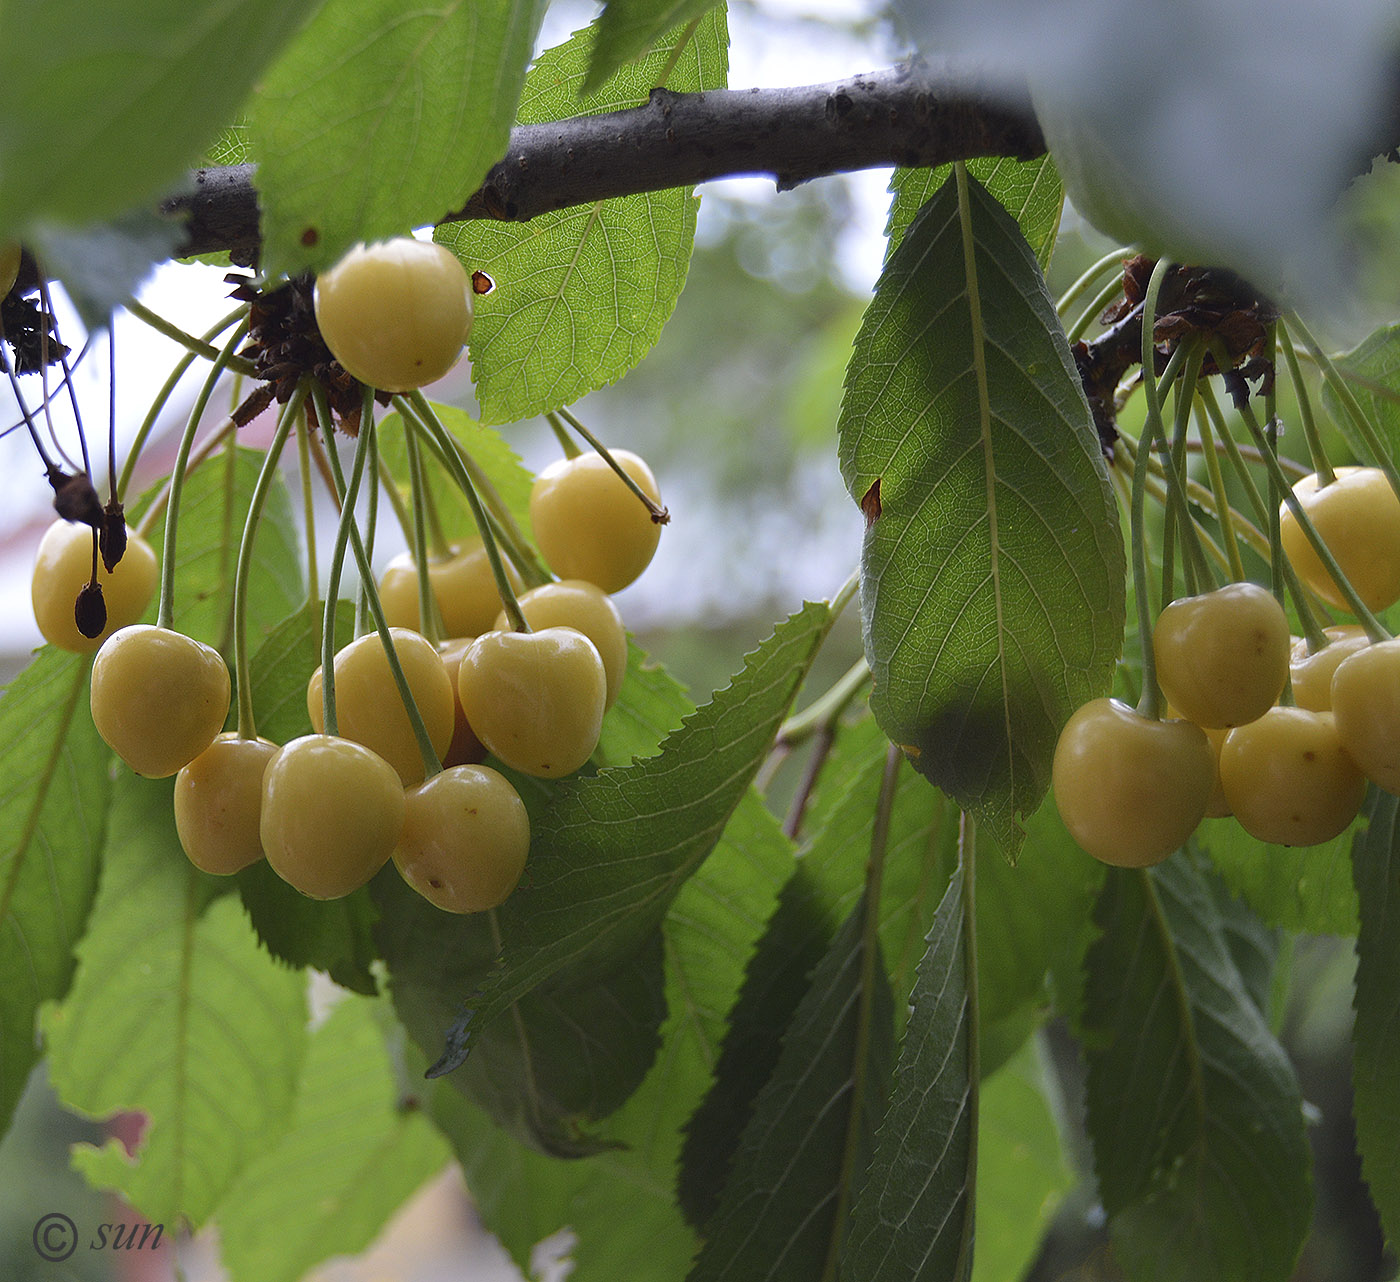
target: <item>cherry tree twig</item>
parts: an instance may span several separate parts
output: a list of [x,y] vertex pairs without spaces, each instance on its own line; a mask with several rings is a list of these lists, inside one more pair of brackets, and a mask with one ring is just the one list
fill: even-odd
[[[969,74],[917,61],[822,84],[797,87],[678,93],[656,88],[645,105],[627,110],[513,128],[506,155],[459,210],[445,211],[439,221],[483,218],[519,222],[565,207],[742,174],[771,176],[781,191],[821,176],[881,166],[931,166],[989,155],[1029,159],[1044,153],[1046,145],[1027,98],[994,93]],[[193,188],[164,202],[162,212],[185,219],[186,237],[180,256],[228,249],[237,261],[253,261],[259,244],[255,165],[203,168],[192,175]]]

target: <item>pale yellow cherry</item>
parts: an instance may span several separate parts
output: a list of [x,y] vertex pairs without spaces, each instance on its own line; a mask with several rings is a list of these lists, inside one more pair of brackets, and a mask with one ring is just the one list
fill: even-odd
[[260,824],[264,772],[279,746],[265,738],[244,738],[235,733],[220,734],[207,749],[180,769],[176,777],[173,799],[174,818],[181,845],[190,861],[204,872],[219,875],[233,874],[263,858]]
[[[455,545],[447,556],[429,558],[428,567],[429,580],[447,637],[475,636],[491,629],[502,603],[484,546],[478,538]],[[388,624],[421,631],[417,569],[411,554],[403,553],[392,560],[381,577],[379,585],[381,603]],[[513,567],[506,563],[506,573],[513,591],[523,588],[523,581]]]
[[492,754],[511,767],[531,775],[553,778],[572,773],[585,764],[598,744],[606,696],[606,677],[596,647],[581,633],[571,628],[556,627],[528,633],[491,631],[476,638],[461,659],[458,682],[462,705],[473,729]]
[[101,586],[107,621],[99,635],[87,638],[77,628],[74,605],[82,588],[91,580],[93,560],[93,529],[88,525],[59,519],[50,525],[39,543],[31,583],[31,600],[36,622],[46,642],[75,653],[94,653],[111,634],[141,619],[153,599],[158,585],[158,561],[150,544],[141,536],[130,533],[123,558],[110,573],[97,558],[97,581]]
[[476,637],[449,638],[439,643],[438,650],[453,688],[454,710],[454,729],[451,743],[441,758],[444,768],[481,763],[487,755],[487,750],[472,728],[462,707],[458,683],[461,659]]
[[[1322,487],[1315,472],[1293,485],[1294,494],[1338,565],[1369,610],[1381,612],[1400,598],[1400,501],[1379,467],[1343,467],[1335,469],[1335,480]],[[1351,608],[1286,503],[1280,505],[1280,540],[1284,552],[1305,584],[1332,608],[1349,612]]]
[[1372,643],[1361,625],[1348,624],[1326,627],[1324,633],[1328,639],[1326,646],[1312,653],[1305,638],[1295,638],[1290,657],[1290,676],[1294,700],[1297,706],[1319,712],[1330,711],[1332,679],[1338,666],[1348,657]]
[[[603,663],[607,684],[606,707],[611,707],[625,677],[628,659],[627,635],[620,613],[611,598],[594,584],[580,579],[570,579],[542,585],[525,592],[518,599],[525,620],[533,631],[558,626],[571,627],[581,632],[592,641]],[[506,631],[511,627],[503,609],[494,622],[495,630]]]

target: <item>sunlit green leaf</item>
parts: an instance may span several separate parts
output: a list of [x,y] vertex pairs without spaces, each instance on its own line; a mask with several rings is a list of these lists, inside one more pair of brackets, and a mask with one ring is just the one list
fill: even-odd
[[[472,269],[484,270],[497,288],[478,298],[470,346],[476,388],[484,423],[504,423],[563,406],[617,379],[651,349],[675,304],[686,275],[694,234],[697,200],[688,187],[598,202],[542,215],[522,224],[478,220],[440,227],[436,235]],[[618,71],[597,94],[581,95],[593,42],[592,28],[542,55],[531,70],[520,104],[520,123],[535,123],[641,105],[659,83],[679,92],[723,87],[727,73],[727,32],[722,9],[714,9],[691,32],[687,27],[659,41],[649,56]]]
[[962,871],[954,873],[940,904],[911,997],[912,1010],[898,1058],[891,1100],[877,1135],[874,1155],[853,1209],[841,1260],[841,1277],[849,1282],[878,1282],[887,1279],[963,1282],[971,1275],[975,1201],[975,1144],[978,1110],[975,947],[968,934],[975,929],[972,904],[966,896]]
[[[1007,210],[1019,225],[1042,268],[1047,267],[1057,238],[1064,201],[1063,188],[1049,154],[1030,161],[1018,161],[1009,157],[987,157],[966,161],[967,169]],[[951,164],[931,168],[896,168],[889,187],[893,195],[886,231],[889,255],[893,253],[922,204],[937,192],[952,172]]]
[[78,225],[105,220],[150,203],[176,184],[234,114],[258,77],[316,7],[315,0],[108,0],[97,14],[85,0],[8,0],[4,12],[5,37],[0,44],[0,240],[37,220]]
[[697,20],[709,9],[721,4],[724,0],[608,0],[595,23],[596,39],[583,92],[587,94],[593,93],[622,65],[646,52],[656,40],[672,29]]
[[1368,827],[1354,839],[1353,863],[1361,916],[1358,940],[1352,1068],[1357,1142],[1367,1183],[1389,1237],[1400,1231],[1400,1176],[1393,1160],[1394,1138],[1400,1131],[1400,1018],[1395,997],[1400,988],[1400,926],[1390,912],[1400,873],[1400,799],[1372,787],[1367,805]]
[[562,782],[533,824],[529,879],[499,910],[503,960],[479,992],[459,994],[471,1012],[452,1027],[440,1068],[451,1069],[466,1056],[475,1033],[527,992],[567,968],[603,973],[634,952],[662,921],[677,891],[714,847],[769,748],[832,618],[828,605],[815,602],[783,623],[749,658],[743,671],[668,738],[654,758]]
[[[1400,323],[1379,327],[1350,352],[1337,358],[1337,363],[1346,375],[1351,389],[1365,414],[1378,431],[1393,457],[1400,453]],[[1361,458],[1372,461],[1345,408],[1330,386],[1324,384],[1321,397],[1334,422],[1339,426]]]
[[448,1145],[423,1114],[403,1101],[382,1034],[367,1003],[353,997],[341,1000],[309,1040],[291,1119],[284,1135],[246,1166],[216,1211],[222,1260],[234,1282],[298,1282],[313,1266],[334,1255],[354,1253],[366,1248],[403,1201],[447,1163]]
[[1122,537],[1087,404],[1033,254],[1006,210],[971,179],[963,201],[951,180],[924,206],[886,266],[855,347],[839,428],[842,476],[868,519],[862,559],[862,602],[866,650],[875,677],[871,705],[885,732],[907,750],[917,769],[975,813],[1003,848],[1013,855],[1019,843],[1017,816],[1032,813],[1046,793],[1055,739],[1072,710],[1108,688],[1123,629],[1124,569]]
[[83,931],[98,880],[98,862],[110,785],[108,770],[109,751],[96,734],[88,709],[88,658],[47,647],[6,688],[0,700],[0,925],[0,1069],[0,1134],[4,1131],[39,1054],[34,1019],[41,1003],[63,996],[74,969],[73,949]]
[[264,270],[293,273],[331,263],[357,242],[404,234],[461,208],[505,150],[509,128],[544,5],[542,0],[506,0],[486,5],[457,0],[430,7],[407,8],[396,0],[328,0],[260,85],[248,115],[253,149],[258,160]]
[[1108,877],[1095,917],[1103,933],[1088,955],[1086,989],[1087,1116],[1099,1186],[1118,1253],[1130,1276],[1182,1282],[1282,1282],[1289,1277],[1310,1224],[1312,1205],[1310,1166],[1299,1088],[1291,1065],[1252,999],[1229,952],[1209,887],[1185,855],[1177,855],[1150,871],[1117,871]]
[[759,1097],[736,1154],[732,1172],[689,1280],[695,1282],[742,1276],[801,1282],[824,1276],[844,1227],[837,1216],[851,1185],[866,1168],[874,1151],[876,1125],[883,1113],[893,1055],[892,1000],[877,944],[871,958],[864,898],[842,926],[811,977],[809,989],[792,1017],[772,1076]]
[[149,1118],[134,1161],[119,1140],[75,1150],[74,1163],[94,1186],[113,1189],[154,1222],[203,1221],[245,1164],[279,1134],[292,1100],[305,1046],[305,977],[272,961],[262,948],[237,898],[188,864],[174,831],[170,782],[145,780],[123,773],[115,784],[102,876],[87,935],[78,947],[78,972],[65,1002],[44,1011],[51,1080],[66,1107],[99,1119],[120,1111],[141,1111]]

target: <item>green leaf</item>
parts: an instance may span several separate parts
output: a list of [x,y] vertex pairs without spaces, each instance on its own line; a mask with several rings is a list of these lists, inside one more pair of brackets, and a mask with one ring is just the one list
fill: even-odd
[[75,228],[61,224],[45,224],[26,232],[26,245],[43,264],[48,277],[61,282],[88,330],[106,326],[113,312],[135,296],[154,267],[173,256],[180,242],[180,229],[146,210],[136,210],[104,222]]
[[95,1187],[114,1189],[154,1222],[172,1223],[182,1216],[197,1225],[207,1216],[244,1165],[279,1133],[290,1109],[305,1045],[305,976],[273,962],[261,947],[238,901],[186,861],[174,831],[170,781],[150,781],[122,773],[115,785],[102,876],[87,933],[78,948],[78,972],[65,1001],[44,1011],[51,1081],[66,1107],[98,1119],[126,1109],[144,1112],[149,1122],[134,1160],[115,1138],[100,1149],[82,1145],[74,1151],[74,1164]]
[[596,92],[619,67],[647,52],[658,39],[670,30],[699,19],[708,10],[721,4],[724,0],[607,0],[604,9],[595,22],[596,39],[582,91],[585,96]]
[[510,125],[543,10],[543,0],[508,0],[487,5],[458,0],[431,7],[406,7],[397,0],[328,0],[260,85],[249,113],[262,210],[263,269],[292,274],[332,263],[356,242],[384,239],[436,221],[462,207],[506,149]]
[[109,751],[97,735],[88,712],[88,658],[45,647],[5,690],[0,702],[0,935],[0,1081],[0,1135],[5,1130],[38,1055],[35,1021],[41,1003],[63,996],[74,970],[73,948],[83,932],[96,888],[104,822],[110,790]]
[[1037,264],[1012,218],[971,179],[962,202],[952,181],[924,206],[883,272],[853,354],[839,427],[841,465],[847,488],[868,516],[862,559],[862,603],[866,651],[875,677],[871,707],[885,732],[909,754],[917,769],[973,813],[1010,856],[1020,844],[1015,816],[1034,812],[1048,788],[1051,757],[1060,728],[1076,706],[1107,691],[1122,637],[1125,593],[1122,536],[1087,404]]
[[[967,172],[1006,208],[1019,226],[1043,270],[1048,264],[1058,235],[1065,194],[1049,154],[1033,160],[1021,162],[1009,157],[987,157],[966,161]],[[941,188],[952,172],[952,164],[930,168],[895,168],[889,185],[893,196],[886,231],[888,243],[887,256],[893,253],[922,205]]]
[[[488,272],[497,288],[478,298],[470,345],[476,389],[484,423],[505,423],[564,406],[620,377],[651,350],[684,284],[693,242],[697,203],[690,187],[609,200],[541,215],[523,224],[474,221],[441,226],[435,235],[470,268]],[[727,75],[727,30],[722,9],[713,9],[690,35],[688,27],[659,41],[648,57],[618,72],[598,95],[582,95],[593,39],[591,27],[540,56],[527,79],[518,117],[527,124],[639,106],[660,83],[677,92],[721,88]]]
[[1400,1175],[1394,1164],[1394,1138],[1400,1131],[1400,1019],[1394,995],[1400,990],[1400,925],[1390,911],[1400,877],[1400,799],[1372,786],[1367,803],[1368,826],[1354,838],[1353,863],[1360,912],[1354,1004],[1353,1051],[1354,1116],[1364,1175],[1389,1239],[1400,1233]]
[[[281,621],[254,651],[250,659],[250,675],[256,723],[260,734],[280,744],[312,732],[306,690],[312,673],[321,664],[324,615],[322,602],[303,602],[300,607]],[[336,613],[337,635],[350,636],[354,625],[354,605],[348,601],[339,601]]]
[[1358,908],[1349,859],[1351,832],[1314,847],[1291,847],[1262,843],[1245,832],[1233,819],[1205,821],[1192,840],[1207,852],[1230,890],[1245,899],[1268,925],[1289,931],[1350,936],[1357,931]]
[[1076,1177],[1066,1164],[1055,1117],[1047,1101],[1047,1077],[1031,1041],[989,1078],[984,1078],[978,1102],[976,1242],[973,1282],[998,1282],[1025,1277],[1061,1202],[1074,1186]]
[[534,813],[529,881],[498,910],[503,958],[478,994],[461,993],[472,1009],[452,1027],[438,1071],[448,1071],[464,1060],[477,1033],[527,992],[564,970],[602,975],[633,953],[661,922],[678,890],[714,847],[767,752],[833,616],[825,603],[809,603],[749,656],[743,671],[664,742],[657,756],[562,782],[541,814]]
[[463,1097],[440,1081],[426,1084],[434,1117],[452,1139],[480,1215],[525,1269],[534,1243],[568,1225],[579,1239],[572,1256],[577,1282],[676,1282],[688,1269],[697,1243],[680,1215],[671,1186],[682,1126],[707,1086],[746,959],[791,865],[791,846],[752,790],[737,808],[718,846],[681,889],[665,921],[667,1019],[662,1030],[662,1048],[644,1082],[623,1108],[608,1118],[601,1131],[618,1146],[581,1161],[562,1164],[528,1151],[460,1102]]
[[[485,475],[529,542],[529,501],[534,478],[514,450],[495,429],[484,427],[459,407],[433,403],[435,413]],[[444,532],[449,539],[460,539],[477,534],[469,503],[461,492],[425,459],[425,471],[429,471],[432,492]],[[379,422],[378,437],[381,460],[395,479],[400,495],[409,503],[409,467],[399,416],[394,412]]]
[[1084,1029],[1087,1062],[1087,1118],[1100,1190],[1120,1260],[1131,1278],[1201,1282],[1283,1282],[1291,1272],[1311,1219],[1310,1157],[1303,1125],[1301,1096],[1290,1064],[1249,993],[1229,951],[1209,886],[1190,861],[1180,853],[1150,871],[1112,873],[1095,914],[1103,935],[1088,953]]
[[315,0],[108,0],[97,14],[86,0],[9,0],[5,9],[5,39],[0,45],[0,241],[37,222],[84,224],[108,219],[152,202],[177,181],[235,113],[254,82],[315,7]]
[[422,1113],[401,1096],[395,1070],[369,1002],[347,996],[338,1003],[310,1038],[290,1123],[280,1141],[253,1157],[215,1211],[223,1262],[234,1282],[298,1282],[313,1266],[333,1255],[357,1253],[367,1247],[384,1225],[421,1184],[442,1169],[449,1157],[447,1144]]
[[734,1169],[689,1280],[747,1277],[806,1282],[823,1276],[843,1230],[840,1213],[853,1182],[866,1167],[874,1150],[876,1124],[882,1116],[893,1054],[893,1004],[877,942],[874,959],[868,957],[866,918],[873,909],[862,897],[812,974],[810,985],[787,1030],[775,1071],[758,1099],[736,1155]]
[[[1377,430],[1394,458],[1400,451],[1400,323],[1379,327],[1350,352],[1337,358],[1336,363],[1343,372],[1364,413]],[[1361,458],[1368,458],[1370,453],[1360,439],[1343,405],[1330,386],[1323,383],[1322,398],[1329,414]]]
[[880,1282],[884,1279],[926,1279],[930,1282],[963,1282],[971,1276],[975,1198],[975,1141],[978,1122],[978,1090],[975,949],[968,937],[975,926],[962,872],[955,872],[942,899],[914,985],[911,1015],[900,1051],[891,1101],[877,1134],[873,1159],[853,1209],[839,1275],[848,1282]]
[[[659,935],[604,976],[562,977],[557,983],[523,995],[504,1017],[482,1030],[467,1061],[449,1076],[452,1084],[523,1144],[556,1157],[582,1157],[608,1146],[591,1136],[591,1124],[616,1110],[643,1080],[655,1057],[664,1009]],[[381,919],[375,935],[389,968],[395,1007],[405,1027],[427,1054],[436,1054],[443,1030],[458,1012],[459,993],[483,982],[500,948],[494,925],[487,915],[454,916],[437,910],[403,884],[395,873],[387,872],[372,884]]]

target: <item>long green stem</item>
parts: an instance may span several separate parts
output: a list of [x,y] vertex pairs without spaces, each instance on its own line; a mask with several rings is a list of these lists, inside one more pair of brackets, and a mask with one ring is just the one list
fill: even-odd
[[1213,441],[1208,416],[1199,409],[1196,416],[1197,431],[1205,447],[1203,451],[1213,494],[1215,498],[1215,514],[1221,528],[1222,539],[1229,562],[1230,575],[1235,582],[1242,582],[1247,578],[1235,528],[1233,510],[1230,504],[1218,453],[1213,447]]
[[[186,349],[189,354],[211,360],[218,359],[220,352],[203,338],[195,338],[134,299],[130,299],[125,305],[125,310],[141,321]],[[257,374],[256,368],[250,360],[232,355],[223,362],[227,368],[251,377]],[[248,309],[240,308],[240,314]]]
[[1145,490],[1152,444],[1162,429],[1161,408],[1155,372],[1155,351],[1153,333],[1157,301],[1163,281],[1171,265],[1164,257],[1154,266],[1144,298],[1141,353],[1143,386],[1147,401],[1147,417],[1136,456],[1132,496],[1131,535],[1133,574],[1141,653],[1143,686],[1138,704],[1140,714],[1154,721],[1160,717],[1160,693],[1156,677],[1152,638],[1153,620],[1149,601],[1145,528]]
[[[1056,311],[1062,318],[1068,310],[1088,289],[1101,276],[1110,269],[1115,267],[1121,270],[1123,262],[1131,255],[1132,251],[1119,247],[1103,256],[1084,271],[1076,281],[1069,287],[1056,304]],[[1114,282],[1114,288],[1121,288],[1121,279]]]
[[194,405],[180,441],[170,479],[162,557],[160,599],[156,626],[169,629],[173,624],[175,566],[176,561],[179,506],[193,442],[204,413],[216,385],[235,349],[246,331],[246,325],[239,325],[222,350],[218,352]]
[[450,468],[455,464],[454,477],[471,507],[498,592],[513,630],[523,632],[530,631],[506,571],[492,527],[472,480],[454,448],[455,442],[426,399],[419,391],[411,395],[411,401],[425,427],[438,439]]
[[306,389],[303,384],[298,386],[281,411],[275,432],[264,459],[251,498],[240,542],[234,582],[233,627],[233,645],[238,705],[238,735],[245,739],[257,738],[257,733],[252,698],[252,690],[247,638],[247,598],[256,533],[272,482],[277,474],[279,459],[293,425],[301,421]]
[[[132,475],[141,453],[161,413],[177,385],[196,358],[195,353],[188,353],[178,361],[152,401],[129,449],[116,485],[116,496],[118,500],[128,491]],[[246,315],[248,309],[245,305],[231,312],[204,333],[201,340],[206,343],[225,331],[231,325]]]
[[653,521],[663,525],[669,522],[669,514],[666,508],[658,504],[642,490],[636,481],[617,461],[609,451],[589,430],[583,423],[566,408],[561,408],[558,413],[608,465],[647,509]]
[[308,572],[308,605],[314,605],[319,599],[319,580],[314,499],[311,477],[310,448],[310,424],[303,413],[297,423],[298,465],[300,478]]
[[417,425],[406,418],[402,419],[413,503],[411,539],[417,582],[420,621],[423,634],[435,646],[441,638],[442,628],[441,617],[430,576],[429,551],[426,522],[427,490],[419,443]]
[[1335,478],[1335,473],[1327,457],[1314,416],[1309,391],[1301,373],[1295,348],[1285,326],[1279,325],[1276,329],[1279,345],[1282,349],[1299,410],[1303,430],[1313,468],[1319,479],[1319,487],[1332,483]]
[[[379,597],[370,560],[353,517],[359,482],[354,477],[347,487],[336,452],[328,449],[328,458],[335,477],[336,487],[343,497],[342,528],[349,516],[349,542],[355,556],[365,598],[399,694],[410,721],[424,766],[425,779],[439,772],[442,767],[399,659]],[[357,443],[356,466],[363,470],[361,455],[367,453],[362,438],[375,432],[372,400],[363,411],[360,427],[361,441]],[[323,673],[333,668],[333,660],[328,668],[323,659]]]

